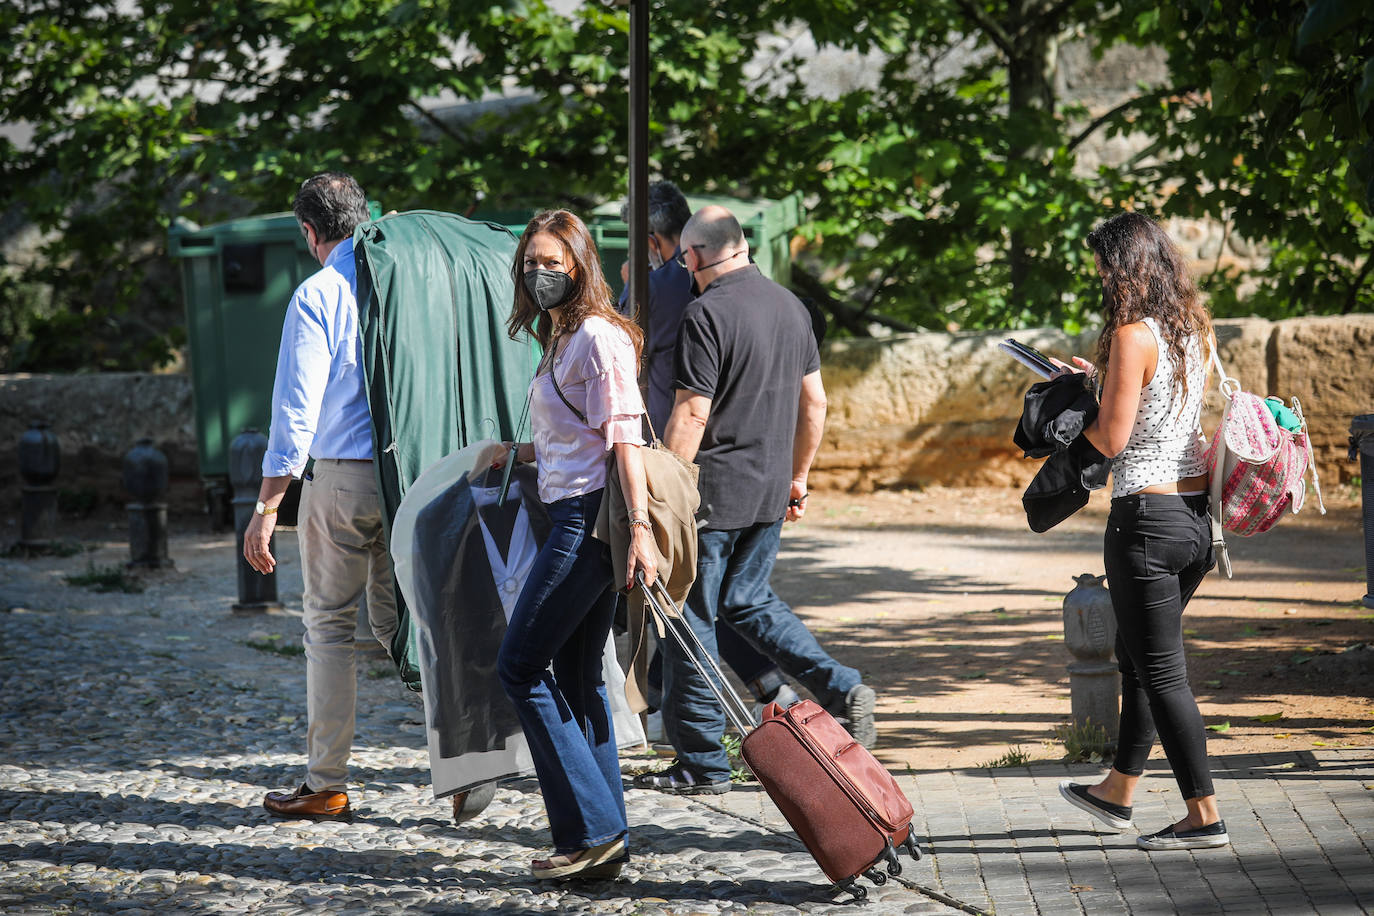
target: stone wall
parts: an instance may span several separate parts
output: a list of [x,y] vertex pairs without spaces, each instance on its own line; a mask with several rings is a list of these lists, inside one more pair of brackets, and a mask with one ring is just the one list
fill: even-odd
[[[1025,391],[1035,377],[995,348],[1006,333],[931,333],[872,340],[834,341],[825,347],[823,366],[830,407],[825,437],[811,481],[815,487],[865,491],[877,488],[934,484],[1021,487],[1033,476],[1040,463],[1023,459],[1010,441]],[[16,515],[20,495],[15,446],[32,418],[47,419],[59,439],[63,456],[60,489],[93,495],[107,507],[122,506],[125,499],[120,480],[123,455],[139,437],[149,437],[168,456],[173,480],[171,502],[179,512],[204,511],[197,464],[190,379],[186,375],[117,374],[0,376],[0,489],[4,515]],[[1358,465],[1345,459],[1350,418],[1374,411],[1374,315],[1269,321],[1256,318],[1218,322],[1221,358],[1248,390],[1299,396],[1307,412],[1321,480],[1332,485],[1358,473]],[[1054,355],[1091,354],[1093,334],[1074,338],[1052,330],[1020,331],[1016,337]],[[1210,433],[1220,414],[1220,396],[1212,390],[1203,427]]]
[[[1006,332],[944,334],[931,332],[872,340],[835,341],[826,346],[822,364],[831,406],[824,441],[813,472],[813,486],[863,491],[895,486],[954,485],[1025,486],[1040,463],[1023,459],[1011,441],[1025,391],[1035,376],[996,349]],[[1299,398],[1308,417],[1320,479],[1333,484],[1358,473],[1358,465],[1345,459],[1350,418],[1374,411],[1374,315],[1284,320],[1241,319],[1217,322],[1219,352],[1229,374],[1238,377],[1247,390]],[[1073,337],[1049,329],[1016,333],[1017,338],[1053,355],[1091,354],[1096,335]],[[1214,389],[1208,395],[1204,429],[1210,434],[1219,420],[1222,399]]]

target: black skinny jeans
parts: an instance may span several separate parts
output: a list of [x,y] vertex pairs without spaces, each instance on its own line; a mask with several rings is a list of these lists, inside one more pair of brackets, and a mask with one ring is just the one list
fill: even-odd
[[1104,540],[1105,567],[1117,625],[1116,651],[1122,678],[1122,705],[1118,751],[1113,767],[1125,775],[1141,775],[1157,732],[1184,799],[1208,796],[1214,792],[1208,764],[1203,721],[1188,682],[1183,640],[1182,612],[1208,570],[1214,566],[1207,495],[1139,494],[1113,499]]

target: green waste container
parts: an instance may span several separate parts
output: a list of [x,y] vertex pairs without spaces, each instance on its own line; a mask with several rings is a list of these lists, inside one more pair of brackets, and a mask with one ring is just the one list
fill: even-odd
[[[723,196],[685,195],[693,213],[707,205],[716,204],[728,207],[739,221],[750,249],[750,253],[763,274],[785,286],[791,284],[791,234],[801,221],[801,194],[796,193],[777,200],[767,199],[747,200]],[[618,298],[623,288],[620,275],[621,264],[628,258],[629,242],[629,227],[620,217],[621,202],[614,202],[599,206],[592,211],[587,223],[600,252],[606,277]]]
[[255,427],[266,433],[270,423],[272,393],[280,336],[286,308],[298,284],[321,267],[309,252],[294,216],[290,212],[244,218],[204,227],[180,220],[169,230],[169,254],[180,262],[187,326],[199,464],[213,521],[218,527],[228,518],[228,458],[230,442],[246,427]]
[[[717,204],[728,207],[740,222],[753,258],[763,273],[784,286],[790,285],[791,259],[790,243],[792,231],[800,224],[802,211],[800,192],[780,199],[742,199],[725,196],[687,195],[687,200],[693,212],[706,205]],[[621,265],[629,258],[629,227],[620,217],[621,201],[601,205],[586,213],[580,213],[599,251],[605,275],[617,299],[623,290],[620,274]],[[512,210],[481,210],[471,218],[503,224],[519,237],[538,209]]]

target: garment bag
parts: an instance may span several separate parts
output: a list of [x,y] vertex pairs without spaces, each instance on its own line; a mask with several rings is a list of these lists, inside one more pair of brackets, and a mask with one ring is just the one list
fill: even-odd
[[[516,466],[504,504],[499,505],[500,476],[489,479],[486,471],[501,445],[487,439],[449,455],[425,470],[406,492],[393,524],[391,546],[397,581],[414,615],[433,791],[437,799],[490,781],[533,773],[533,763],[514,709],[497,679],[496,660],[507,622],[539,548],[549,531],[548,515],[537,496],[535,468]],[[603,674],[619,747],[638,746],[645,741],[638,717],[630,712],[612,638],[603,652]]]

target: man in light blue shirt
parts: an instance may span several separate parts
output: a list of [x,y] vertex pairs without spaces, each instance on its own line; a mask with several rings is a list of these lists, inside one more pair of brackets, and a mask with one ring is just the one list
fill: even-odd
[[316,459],[311,473],[305,476],[297,526],[304,582],[303,609],[307,674],[307,769],[304,782],[294,792],[268,792],[263,806],[275,816],[324,820],[351,820],[351,809],[346,791],[347,763],[354,733],[356,688],[354,637],[360,600],[366,590],[368,615],[375,637],[387,648],[398,625],[394,583],[374,471],[371,416],[365,395],[359,343],[353,230],[369,218],[366,196],[351,176],[333,171],[309,178],[298,191],[292,207],[311,254],[323,266],[296,289],[284,319],[273,393],[271,427],[258,503],[244,540],[244,558],[261,573],[271,573],[276,565],[270,549],[277,509],[293,476],[301,476],[309,457]]

